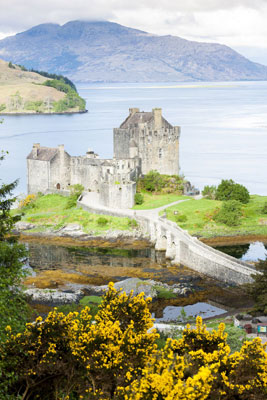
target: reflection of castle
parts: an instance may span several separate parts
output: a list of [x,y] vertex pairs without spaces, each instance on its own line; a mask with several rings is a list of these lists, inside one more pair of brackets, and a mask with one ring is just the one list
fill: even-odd
[[70,156],[64,149],[64,145],[60,145],[56,148],[43,147],[38,144],[34,144],[31,153],[27,156],[28,178],[28,193],[34,193],[41,192],[46,193],[67,190],[70,185],[81,183],[87,192],[99,192],[99,201],[103,206],[122,208],[129,208],[133,206],[136,187],[135,181],[139,176],[152,170],[156,170],[161,173],[171,175],[179,173],[179,142],[180,128],[171,126],[162,116],[161,109],[154,109],[150,112],[141,112],[136,108],[131,108],[129,115],[119,128],[114,128],[114,158],[109,160],[99,159],[97,154],[90,150],[83,156]]

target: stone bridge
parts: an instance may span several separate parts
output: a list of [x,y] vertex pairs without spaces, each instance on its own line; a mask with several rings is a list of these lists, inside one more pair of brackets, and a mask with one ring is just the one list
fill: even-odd
[[175,202],[157,209],[149,210],[122,210],[97,206],[97,202],[91,203],[89,195],[85,195],[77,202],[78,206],[90,212],[100,214],[122,217],[126,217],[137,220],[143,232],[155,246],[156,250],[166,251],[166,258],[171,260],[173,264],[180,264],[213,278],[228,283],[238,285],[254,281],[251,275],[257,273],[253,267],[246,263],[212,248],[190,235],[175,223],[164,218],[158,216],[159,211],[182,201]]

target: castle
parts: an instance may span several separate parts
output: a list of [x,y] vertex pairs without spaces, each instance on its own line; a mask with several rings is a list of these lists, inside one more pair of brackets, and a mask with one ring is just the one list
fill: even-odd
[[70,156],[64,149],[64,145],[60,145],[56,148],[45,147],[35,144],[27,158],[28,182],[28,193],[63,193],[68,191],[70,186],[76,184],[83,184],[85,192],[93,192],[97,194],[97,200],[102,206],[118,208],[131,208],[134,204],[134,196],[136,192],[136,181],[139,176],[155,170],[162,174],[173,175],[179,174],[179,145],[180,127],[169,124],[162,116],[162,110],[158,108],[153,109],[152,112],[142,112],[137,108],[130,108],[128,117],[119,127],[114,129],[113,133],[114,159],[99,159],[98,155],[89,149],[84,156]]

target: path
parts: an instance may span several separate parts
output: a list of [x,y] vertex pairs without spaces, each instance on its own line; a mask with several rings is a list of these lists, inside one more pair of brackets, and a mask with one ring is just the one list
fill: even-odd
[[147,217],[151,216],[150,217],[158,219],[159,217],[159,212],[165,210],[165,209],[180,203],[190,200],[191,199],[186,199],[182,200],[179,200],[165,205],[157,208],[152,209],[140,210],[134,210],[137,216],[138,215]]

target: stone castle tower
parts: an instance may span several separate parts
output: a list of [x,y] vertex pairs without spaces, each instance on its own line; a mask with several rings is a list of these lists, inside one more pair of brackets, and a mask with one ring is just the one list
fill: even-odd
[[175,175],[179,175],[179,147],[180,127],[172,125],[163,118],[161,108],[154,108],[151,112],[142,112],[137,108],[129,108],[129,115],[119,128],[113,129],[114,141],[114,159],[141,158],[141,170],[143,175],[152,170],[157,170],[160,174]]

